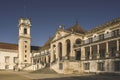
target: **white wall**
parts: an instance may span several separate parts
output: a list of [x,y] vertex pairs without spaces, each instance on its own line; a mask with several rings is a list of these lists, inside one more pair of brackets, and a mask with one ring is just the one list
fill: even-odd
[[[0,48],[0,69],[5,69],[5,65],[9,65],[9,69],[13,69],[14,65],[15,65],[14,61],[14,57],[17,57],[18,54],[17,51],[16,51],[2,50]],[[9,56],[9,62],[7,63],[5,63],[5,56]]]

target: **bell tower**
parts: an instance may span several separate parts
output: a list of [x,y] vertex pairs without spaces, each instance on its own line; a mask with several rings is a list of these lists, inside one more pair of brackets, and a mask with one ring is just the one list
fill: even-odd
[[30,55],[31,51],[30,53],[31,49],[31,37],[30,32],[31,24],[29,19],[27,18],[20,18],[19,23],[18,27],[19,25],[19,34],[18,43],[19,47],[18,48],[19,52],[18,56],[19,54],[19,68],[21,69],[27,65],[31,64],[31,60]]

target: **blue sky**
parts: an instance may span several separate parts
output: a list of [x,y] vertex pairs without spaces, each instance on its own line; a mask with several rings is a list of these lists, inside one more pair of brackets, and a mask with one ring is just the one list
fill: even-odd
[[88,30],[106,22],[118,17],[120,17],[120,0],[0,0],[0,42],[11,43],[13,43],[17,44],[18,40],[18,21],[20,17],[27,17],[31,19],[31,25],[32,23],[31,31],[32,41],[32,45],[41,46],[47,41],[49,37],[52,37],[59,25],[65,25],[65,29],[66,28],[70,27],[75,24],[76,20],[78,20],[78,23],[86,30]]

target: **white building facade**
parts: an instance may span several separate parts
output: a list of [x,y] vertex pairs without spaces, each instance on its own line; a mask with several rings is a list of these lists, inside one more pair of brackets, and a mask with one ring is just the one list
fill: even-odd
[[18,52],[17,45],[15,44],[4,43],[0,43],[0,70],[11,70],[15,69],[15,68],[18,64]]

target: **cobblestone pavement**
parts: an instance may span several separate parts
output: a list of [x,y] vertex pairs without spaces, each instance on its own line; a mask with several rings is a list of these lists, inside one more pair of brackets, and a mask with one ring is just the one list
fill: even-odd
[[0,80],[31,80],[31,79],[17,74],[12,71],[0,71]]
[[86,74],[79,75],[77,74],[68,75],[58,74],[32,74],[28,75],[25,75],[25,76],[30,78],[31,76],[31,79],[36,80],[120,80],[120,75],[109,75],[103,74],[105,75],[100,75]]
[[14,71],[9,72],[7,71],[8,72],[4,71],[1,72],[0,70],[0,80],[120,80],[120,75],[116,75],[108,74],[110,75],[106,74],[99,75],[89,74],[80,74],[82,75],[78,74],[65,75],[63,74],[34,74],[36,73],[32,74],[34,73],[24,72],[12,72]]
[[102,76],[73,76],[71,77],[66,77],[58,78],[54,78],[40,79],[34,79],[37,80],[120,80],[120,77],[116,77]]

